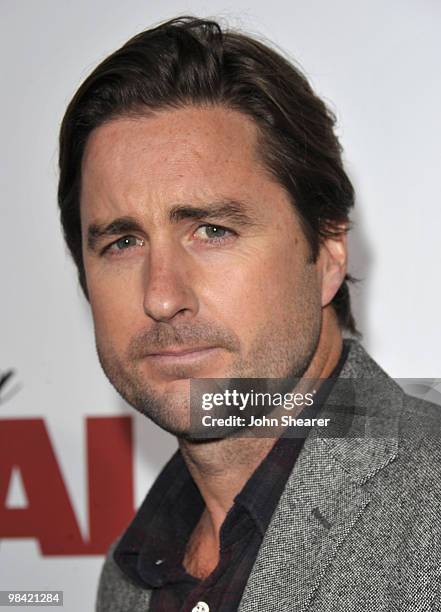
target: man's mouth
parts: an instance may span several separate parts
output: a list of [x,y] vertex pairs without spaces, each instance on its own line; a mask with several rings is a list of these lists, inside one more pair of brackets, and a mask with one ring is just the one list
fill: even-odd
[[159,365],[184,364],[191,364],[196,363],[209,357],[214,353],[219,350],[220,347],[212,346],[202,346],[198,347],[172,347],[147,354],[147,359],[152,361]]
[[179,356],[188,355],[194,353],[198,353],[204,351],[211,350],[217,347],[213,346],[200,346],[196,347],[177,347],[175,348],[171,347],[166,349],[150,352],[148,356],[158,357],[156,356]]

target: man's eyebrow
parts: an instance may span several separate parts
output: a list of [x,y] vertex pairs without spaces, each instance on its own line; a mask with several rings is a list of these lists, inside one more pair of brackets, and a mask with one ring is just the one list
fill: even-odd
[[223,200],[208,204],[204,206],[182,205],[177,205],[172,208],[169,213],[169,217],[170,221],[176,223],[182,220],[189,219],[200,220],[204,219],[208,220],[224,220],[236,223],[243,226],[251,225],[255,222],[248,211],[249,207],[246,203],[236,200]]
[[115,219],[108,224],[104,223],[94,223],[89,226],[87,232],[87,245],[89,250],[94,251],[96,248],[97,243],[102,237],[113,236],[131,232],[141,232],[142,228],[137,220],[129,216],[125,216]]
[[[211,203],[204,206],[180,205],[173,206],[169,213],[169,220],[173,223],[177,223],[183,220],[190,219],[198,220],[205,219],[208,221],[213,220],[224,220],[237,223],[242,226],[248,226],[255,222],[247,211],[249,206],[243,202],[236,200],[223,201]],[[94,251],[100,239],[133,232],[143,232],[141,224],[134,218],[129,216],[124,216],[113,220],[108,223],[94,223],[90,224],[87,230],[87,246],[89,250]]]

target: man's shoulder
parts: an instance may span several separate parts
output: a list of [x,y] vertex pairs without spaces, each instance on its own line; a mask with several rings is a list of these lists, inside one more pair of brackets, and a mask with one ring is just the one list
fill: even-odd
[[[348,343],[347,358],[329,399],[329,410],[335,410],[350,413],[349,425],[342,437],[337,431],[337,437],[324,440],[331,454],[356,481],[365,482],[377,473],[380,478],[371,480],[371,485],[382,480],[380,475],[385,467],[389,467],[383,474],[394,473],[398,479],[400,472],[418,474],[425,478],[438,476],[441,484],[441,406],[407,393],[408,389],[416,391],[418,386],[406,384],[408,380],[392,379],[358,342],[353,340]],[[402,485],[412,489],[412,481],[405,478]],[[313,455],[316,447],[310,446]]]
[[[383,411],[391,410],[399,415],[401,436],[408,438],[420,439],[427,435],[430,438],[439,438],[441,418],[441,405],[414,395],[411,392],[417,392],[424,388],[426,392],[430,390],[426,383],[417,379],[395,379],[388,375],[383,369],[358,342],[351,341],[346,363],[342,371],[342,375],[353,380],[356,386],[360,381],[360,388],[364,389],[368,386],[375,400],[384,400],[385,405],[380,407]],[[387,400],[392,397],[393,402]]]
[[440,492],[439,501],[441,506],[441,406],[431,402],[404,393],[398,434],[399,444],[399,456],[402,462],[412,469],[415,481],[420,472],[426,481],[433,480]]
[[97,597],[96,612],[135,612],[147,610],[151,591],[134,578],[137,572],[133,572],[132,563],[133,556],[140,553],[140,546],[142,546],[146,528],[151,526],[156,514],[158,507],[164,504],[164,498],[167,494],[168,488],[178,482],[186,482],[190,476],[180,453],[176,451],[164,466],[151,487],[129,526],[117,540],[109,548],[101,573]]
[[129,577],[124,574],[115,561],[113,556],[119,542],[120,538],[111,545],[108,552],[101,572],[98,589],[96,603],[96,612],[139,612],[147,610],[150,597],[150,591],[142,588],[138,585],[131,581]]

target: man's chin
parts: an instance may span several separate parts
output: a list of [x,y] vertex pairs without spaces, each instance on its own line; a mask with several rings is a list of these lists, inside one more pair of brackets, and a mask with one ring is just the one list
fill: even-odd
[[132,400],[128,402],[131,406],[166,432],[180,439],[193,442],[202,442],[217,439],[223,439],[235,433],[227,428],[220,428],[212,429],[207,437],[207,428],[202,426],[200,415],[194,415],[195,418],[191,418],[191,408],[188,396],[175,396],[172,398],[168,395],[168,399],[156,397],[154,400],[151,396],[147,401]]
[[147,393],[130,394],[124,398],[131,406],[166,432],[178,437],[185,437],[190,434],[190,410],[189,387],[189,381],[180,380],[173,383],[173,388],[164,393],[152,389]]

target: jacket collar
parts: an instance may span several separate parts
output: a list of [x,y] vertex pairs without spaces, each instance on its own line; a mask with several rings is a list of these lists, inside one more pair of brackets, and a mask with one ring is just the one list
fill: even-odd
[[397,456],[398,445],[397,436],[398,421],[403,394],[400,389],[368,355],[358,342],[352,340],[346,362],[322,412],[342,406],[356,406],[355,414],[344,437],[324,437],[316,429],[312,430],[295,465],[267,531],[249,579],[239,608],[239,612],[252,612],[262,609],[261,604],[265,601],[265,610],[282,612],[295,609],[301,612],[308,610],[313,597],[339,547],[351,531],[371,499],[367,483]]

